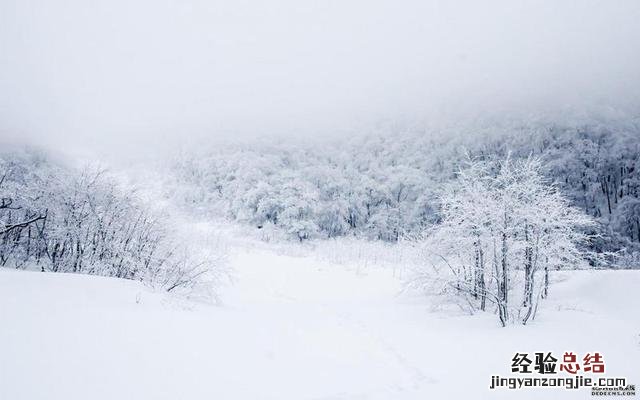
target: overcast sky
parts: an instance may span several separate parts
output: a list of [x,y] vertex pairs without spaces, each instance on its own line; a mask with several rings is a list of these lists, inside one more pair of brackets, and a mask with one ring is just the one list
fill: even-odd
[[63,146],[78,143],[113,149],[127,143],[126,149],[137,151],[148,141],[150,149],[160,142],[177,143],[187,138],[274,134],[318,135],[324,132],[338,132],[382,120],[416,119],[505,110],[527,112],[535,109],[598,104],[635,107],[640,95],[640,1],[429,1],[363,1],[153,0],[58,1],[0,0],[0,135],[5,139],[23,138]]

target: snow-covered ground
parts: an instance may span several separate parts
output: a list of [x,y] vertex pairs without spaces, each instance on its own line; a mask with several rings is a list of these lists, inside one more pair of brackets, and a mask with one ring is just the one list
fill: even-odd
[[515,352],[552,352],[557,356],[569,350],[581,354],[597,351],[604,355],[608,376],[626,376],[630,383],[640,384],[640,271],[579,271],[557,274],[550,298],[532,325],[500,328],[494,315],[465,316],[417,293],[400,293],[401,285],[390,268],[357,268],[320,261],[312,257],[291,257],[256,248],[239,251],[228,259],[235,272],[234,284],[222,289],[223,306],[193,303],[156,293],[135,282],[90,276],[29,272],[0,269],[0,399],[93,399],[269,399],[280,400],[327,399],[536,398],[590,398],[590,390],[569,391],[561,389],[488,390],[492,375],[510,376],[511,359]]

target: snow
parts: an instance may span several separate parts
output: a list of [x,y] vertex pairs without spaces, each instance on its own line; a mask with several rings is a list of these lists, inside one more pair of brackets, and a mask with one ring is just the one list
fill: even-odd
[[571,391],[560,389],[488,390],[492,375],[510,376],[511,359],[515,352],[583,353],[598,351],[604,355],[608,376],[626,376],[630,383],[640,384],[640,313],[640,271],[576,271],[553,273],[552,298],[544,302],[537,319],[531,325],[500,328],[493,314],[468,316],[419,293],[401,292],[402,285],[390,268],[354,268],[308,257],[287,256],[260,249],[236,250],[229,260],[235,271],[233,284],[221,290],[222,305],[195,303],[152,291],[136,282],[82,275],[42,273],[0,269],[0,399],[252,399],[327,399],[538,398],[545,394],[554,398],[590,398],[589,389]]

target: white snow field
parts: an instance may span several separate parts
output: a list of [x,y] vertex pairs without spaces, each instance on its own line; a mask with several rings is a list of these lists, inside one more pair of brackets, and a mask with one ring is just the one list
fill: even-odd
[[519,390],[488,390],[492,375],[510,376],[511,359],[516,352],[552,352],[557,356],[569,350],[581,355],[598,350],[606,362],[606,375],[627,377],[630,383],[640,384],[640,271],[580,271],[556,274],[551,296],[532,325],[500,328],[493,314],[470,316],[437,306],[435,300],[416,293],[399,293],[401,285],[389,269],[373,268],[358,270],[302,257],[285,256],[253,248],[229,259],[236,272],[235,283],[222,291],[222,306],[188,302],[154,292],[135,282],[89,276],[30,272],[0,269],[0,400],[190,399],[273,399],[281,400],[398,399],[591,398],[590,389],[530,388]]

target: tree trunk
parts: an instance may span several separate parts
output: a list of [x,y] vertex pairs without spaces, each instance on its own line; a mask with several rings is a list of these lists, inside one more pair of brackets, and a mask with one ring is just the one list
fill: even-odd
[[609,186],[607,180],[606,181],[603,177],[603,186],[606,196],[608,208],[609,215],[610,214],[612,213],[611,207],[611,203],[609,191]]
[[474,243],[474,260],[473,283],[473,288],[472,295],[474,299],[478,299],[479,295],[479,281],[480,267],[479,242],[477,239]]
[[528,227],[529,226],[525,225],[525,241],[527,244],[525,250],[524,275],[524,292],[523,307],[527,307],[531,306],[533,298],[533,291],[534,287],[533,276],[533,249],[529,241],[529,234]]
[[502,254],[501,259],[502,274],[502,278],[501,289],[503,310],[502,311],[501,321],[503,321],[503,327],[508,320],[508,283],[509,279],[508,272],[508,264],[507,255],[508,251],[507,242],[507,237],[506,232],[502,232],[502,246],[501,250]]
[[480,307],[481,311],[485,311],[486,307],[486,286],[485,282],[484,259],[484,254],[481,246],[479,246],[479,268],[478,283],[480,295]]
[[549,279],[549,272],[548,265],[549,264],[545,263],[545,267],[544,269],[545,273],[544,278],[544,288],[542,294],[542,298],[546,298],[548,297]]

